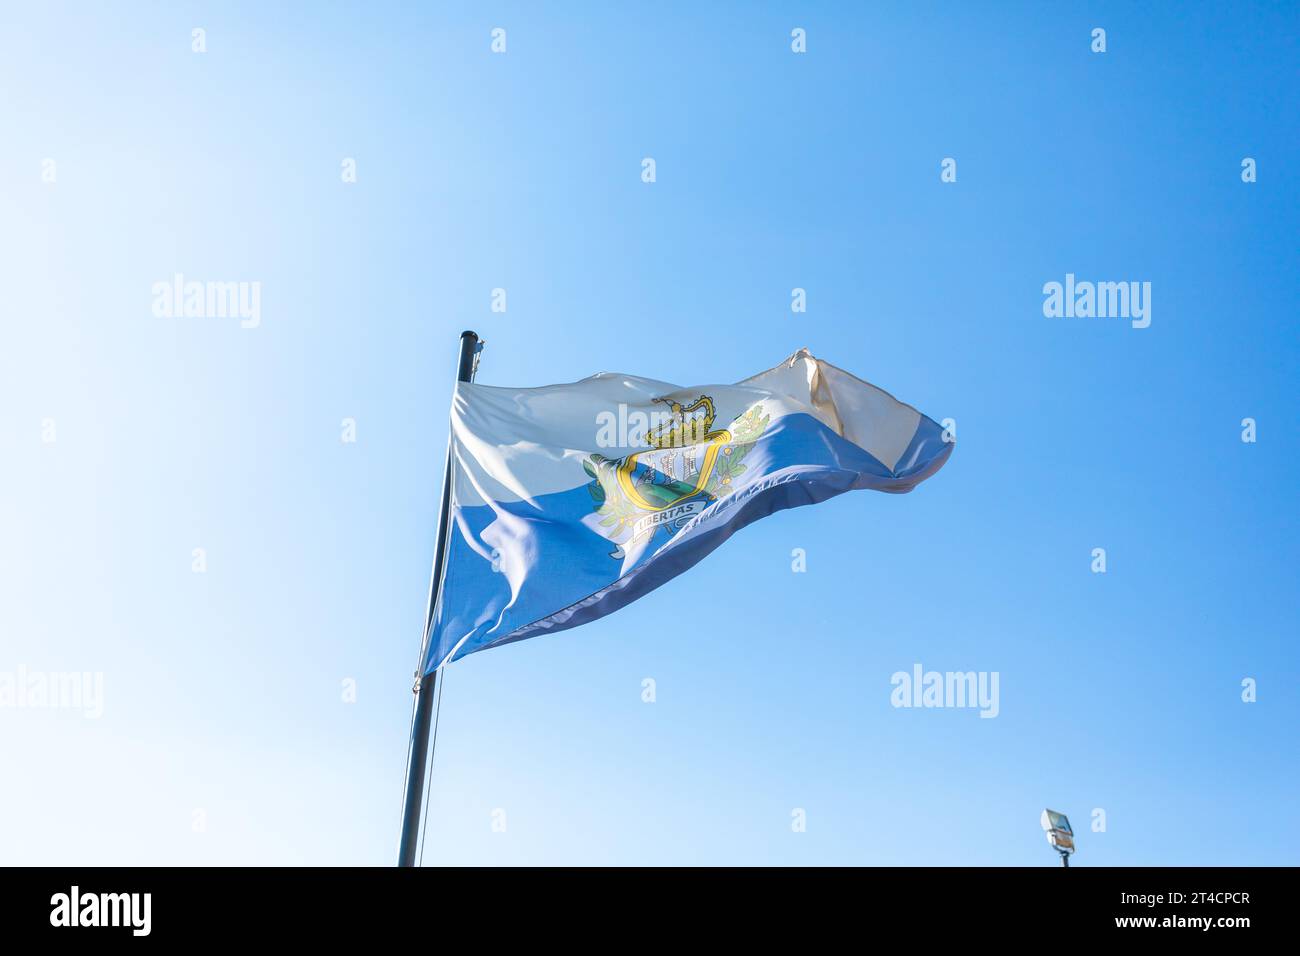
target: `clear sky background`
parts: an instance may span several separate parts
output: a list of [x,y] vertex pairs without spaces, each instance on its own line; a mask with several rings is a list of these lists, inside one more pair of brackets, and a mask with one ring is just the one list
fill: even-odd
[[[472,327],[488,341],[478,380],[491,385],[546,385],[609,369],[687,384],[737,381],[804,347],[957,427],[958,446],[945,469],[907,497],[862,492],[762,520],[662,590],[588,627],[475,655],[449,668],[441,707],[426,863],[1054,864],[1037,819],[1045,805],[1069,814],[1079,832],[1076,865],[1298,863],[1297,453],[1298,26],[1295,4],[494,4],[5,4],[0,10],[0,672],[102,671],[104,714],[0,707],[0,863],[391,863],[395,857],[410,705],[432,550],[458,332]],[[890,707],[891,674],[917,665],[1000,673],[1000,715]],[[1152,283],[1152,322],[1044,318],[1042,286],[1065,277]],[[193,280],[261,282],[261,324],[154,316],[152,286],[179,273]],[[807,289],[807,313],[791,313],[792,288]],[[957,183],[939,181],[943,158],[957,160]],[[1090,52],[1092,28],[1107,30],[1107,52]],[[807,54],[790,51],[793,28],[807,30]],[[1242,183],[1242,158],[1257,160],[1258,182]],[[490,52],[494,27],[506,29],[507,53]],[[791,549],[806,550],[807,573],[791,572]],[[1257,419],[1258,442],[1242,443],[1244,417]],[[655,158],[657,182],[641,182],[642,158]],[[507,312],[489,311],[496,287],[507,289]]]

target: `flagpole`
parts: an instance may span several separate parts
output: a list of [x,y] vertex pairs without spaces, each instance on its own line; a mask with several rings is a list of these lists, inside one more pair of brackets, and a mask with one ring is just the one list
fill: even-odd
[[[432,720],[437,671],[421,678],[435,614],[442,593],[450,514],[453,466],[451,439],[449,435],[435,551],[420,658],[415,675],[415,701],[407,768],[398,865],[404,867],[415,866],[420,824],[420,813],[424,790],[428,742]],[[471,382],[477,365],[476,356],[482,347],[477,333],[466,331],[461,333],[457,382]]]

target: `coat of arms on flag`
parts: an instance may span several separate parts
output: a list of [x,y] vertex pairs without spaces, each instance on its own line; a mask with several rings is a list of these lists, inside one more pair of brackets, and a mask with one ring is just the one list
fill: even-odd
[[[644,542],[660,530],[678,529],[710,503],[734,491],[734,482],[746,468],[742,461],[770,420],[759,404],[752,406],[728,428],[714,430],[716,410],[711,396],[703,395],[686,407],[670,399],[657,398],[652,401],[666,403],[672,412],[668,421],[646,432],[647,449],[613,460],[594,452],[583,463],[592,480],[587,486],[601,519],[598,523],[615,542]],[[628,552],[620,545],[610,556],[622,559]]]

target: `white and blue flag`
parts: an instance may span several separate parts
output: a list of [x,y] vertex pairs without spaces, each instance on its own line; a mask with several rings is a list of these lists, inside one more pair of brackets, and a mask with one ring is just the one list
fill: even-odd
[[452,496],[444,584],[427,646],[425,673],[470,653],[583,624],[617,610],[691,567],[743,526],[776,511],[819,502],[854,488],[906,493],[941,467],[954,447],[938,423],[876,387],[801,350],[775,367],[736,384],[688,387],[606,372],[571,384],[524,389],[458,383],[451,414]]

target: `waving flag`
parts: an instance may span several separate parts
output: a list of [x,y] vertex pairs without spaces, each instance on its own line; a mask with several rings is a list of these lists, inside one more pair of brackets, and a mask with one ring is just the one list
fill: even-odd
[[445,581],[430,633],[424,672],[479,650],[573,627],[611,613],[688,569],[746,524],[782,509],[812,504],[856,488],[905,493],[939,469],[953,448],[938,424],[880,389],[800,350],[780,365],[736,384],[683,387],[622,374],[604,373],[570,384],[520,390],[459,382],[453,399],[451,444],[454,475]]

